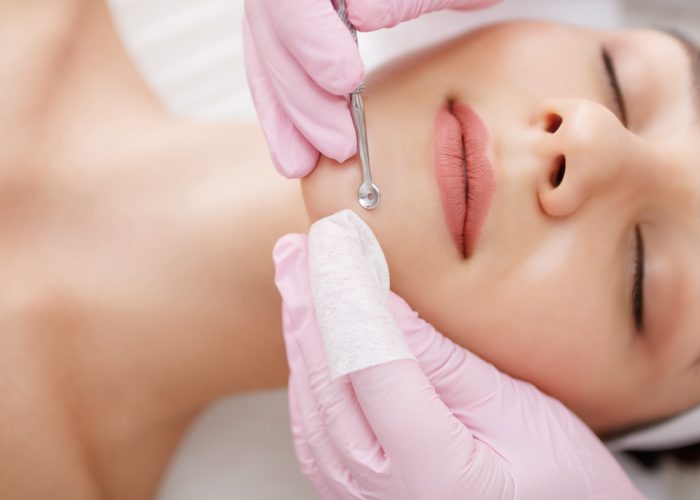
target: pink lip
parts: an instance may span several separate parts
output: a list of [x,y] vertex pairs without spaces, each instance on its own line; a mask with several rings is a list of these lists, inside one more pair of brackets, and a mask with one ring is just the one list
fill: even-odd
[[[473,109],[461,102],[455,102],[438,110],[435,120],[435,171],[446,222],[451,236],[460,253],[466,258],[472,254],[477,239],[488,213],[495,189],[495,171],[488,157],[489,135],[483,122]],[[463,159],[466,155],[466,173]]]

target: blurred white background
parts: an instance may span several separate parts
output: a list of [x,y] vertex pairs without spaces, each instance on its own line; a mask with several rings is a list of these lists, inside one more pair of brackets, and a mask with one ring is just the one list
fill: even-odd
[[[174,113],[206,120],[254,121],[255,117],[245,82],[240,31],[244,0],[109,0],[122,38],[146,79]],[[163,482],[158,498],[164,500],[284,499],[289,500],[313,498],[311,491],[297,470],[287,420],[286,392],[281,390],[228,398],[210,407],[192,427]],[[472,26],[499,19],[516,18],[541,18],[594,26],[670,26],[682,29],[692,36],[700,37],[700,0],[504,0],[500,6],[482,13],[436,13],[388,31],[360,35],[361,48],[366,65],[371,69],[387,59],[422,45],[460,33]],[[700,499],[700,471],[667,463],[655,474],[644,473],[623,457],[624,464],[647,495],[657,500],[681,500]]]

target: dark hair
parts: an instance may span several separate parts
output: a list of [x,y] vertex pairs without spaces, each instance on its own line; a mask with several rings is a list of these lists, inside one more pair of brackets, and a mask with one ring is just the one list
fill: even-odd
[[624,452],[632,457],[644,467],[648,469],[658,469],[662,463],[671,460],[681,465],[692,466],[700,465],[700,443],[695,443],[683,447],[660,450],[649,451],[631,450]]

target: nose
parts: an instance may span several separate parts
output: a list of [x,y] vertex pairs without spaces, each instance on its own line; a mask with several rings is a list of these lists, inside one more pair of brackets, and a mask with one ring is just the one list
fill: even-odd
[[538,130],[538,139],[535,147],[541,167],[537,181],[537,194],[543,210],[551,216],[564,217],[574,213],[596,196],[624,186],[626,181],[625,170],[630,158],[629,150],[633,145],[630,133],[608,108],[595,102],[582,99],[558,99],[542,102],[533,115],[532,123]]

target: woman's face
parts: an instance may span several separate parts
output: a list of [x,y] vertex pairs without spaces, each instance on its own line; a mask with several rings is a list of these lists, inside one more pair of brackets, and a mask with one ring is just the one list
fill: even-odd
[[[694,56],[677,38],[657,31],[598,31],[537,22],[515,22],[484,28],[439,48],[396,63],[369,77],[365,97],[372,174],[383,195],[380,208],[367,212],[356,203],[361,170],[356,156],[342,165],[323,157],[314,173],[302,182],[309,215],[316,219],[350,207],[370,225],[382,245],[390,267],[392,288],[440,331],[512,375],[527,380],[564,402],[600,433],[668,416],[700,401],[700,274],[700,149]],[[465,257],[449,230],[435,171],[436,115],[463,105],[471,107],[483,121],[488,137],[487,155],[494,170],[494,190],[481,230]],[[466,170],[473,169],[471,146],[467,140]],[[616,96],[609,69],[616,74],[621,96]]]

